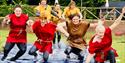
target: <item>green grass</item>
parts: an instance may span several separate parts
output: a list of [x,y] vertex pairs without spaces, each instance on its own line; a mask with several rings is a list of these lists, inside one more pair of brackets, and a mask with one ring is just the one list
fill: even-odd
[[[125,36],[117,36],[113,35],[113,42],[112,47],[116,49],[118,53],[119,57],[117,57],[117,61],[118,59],[117,63],[125,63],[125,43],[121,43],[124,42],[125,42]],[[2,47],[4,46],[6,38],[8,34],[8,30],[0,30],[0,51],[4,50],[3,49]],[[33,43],[36,39],[36,35],[35,37],[34,33],[28,33],[27,35],[28,41],[28,43]],[[86,34],[86,38],[88,39],[86,39],[87,43],[88,43],[93,34],[93,32],[89,32]],[[63,40],[65,43],[66,39],[65,37],[64,37],[60,40]]]
[[[4,49],[2,48],[6,42],[6,38],[8,35],[9,31],[5,29],[6,30],[0,30],[0,51]],[[36,39],[36,35],[35,37],[34,33],[29,32],[27,35],[28,42],[27,40],[28,43],[33,43]]]

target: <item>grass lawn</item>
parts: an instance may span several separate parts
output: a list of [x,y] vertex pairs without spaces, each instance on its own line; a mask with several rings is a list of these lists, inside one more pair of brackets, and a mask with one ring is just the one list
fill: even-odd
[[[112,46],[117,50],[119,57],[117,57],[117,63],[125,63],[125,36],[114,36],[113,34],[113,42]],[[8,34],[8,30],[0,30],[0,51],[4,50],[3,49],[2,47],[4,46],[6,38]],[[28,43],[32,43],[36,40],[36,36],[32,33],[28,33],[27,37],[28,39]],[[86,39],[87,43],[90,39],[90,37],[94,34],[90,32],[86,34],[87,38],[86,36],[87,40]],[[64,37],[60,40],[66,40]]]

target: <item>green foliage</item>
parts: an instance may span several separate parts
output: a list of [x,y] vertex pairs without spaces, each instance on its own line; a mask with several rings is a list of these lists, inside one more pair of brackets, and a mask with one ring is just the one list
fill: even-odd
[[[8,14],[13,13],[13,8],[16,6],[14,5],[8,5],[10,6],[5,5],[1,5],[0,8],[0,16],[6,16]],[[25,13],[29,15],[30,16],[35,16],[35,13],[33,12],[34,6],[25,5],[21,5],[23,9],[23,13]]]
[[[23,12],[29,15],[30,16],[35,16],[35,13],[33,12],[34,6],[30,6],[26,4],[28,0],[13,0],[14,5],[10,5],[12,4],[8,5],[7,2],[7,0],[2,0],[2,4],[3,4],[5,5],[1,5],[0,8],[1,12],[0,10],[0,16],[4,16],[8,14],[13,13],[13,7],[18,4],[21,5],[22,5],[23,9]],[[98,7],[104,4],[105,0],[82,0],[82,7]],[[68,5],[70,2],[70,0],[59,0],[60,5],[63,6],[68,6]],[[77,1],[76,3],[79,8],[81,5],[81,0],[77,0]],[[93,9],[89,10],[91,11],[96,15],[98,15],[97,10]],[[87,14],[87,18],[91,18],[94,19],[94,17],[88,13]],[[49,4],[52,5],[53,5],[55,0],[50,0]],[[39,0],[35,0],[37,1]]]

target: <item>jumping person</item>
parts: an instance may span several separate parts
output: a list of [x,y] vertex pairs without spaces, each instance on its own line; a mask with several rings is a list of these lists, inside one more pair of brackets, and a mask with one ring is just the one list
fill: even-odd
[[47,0],[41,0],[41,3],[40,1],[39,6],[35,7],[35,13],[40,14],[40,16],[44,16],[43,15],[47,17],[47,20],[50,20],[51,18],[51,10],[52,10],[51,6],[47,4]]
[[72,0],[69,4],[69,6],[65,8],[63,13],[62,16],[64,19],[69,20],[69,16],[72,15],[77,14],[81,17],[79,18],[82,19],[82,15],[79,8],[76,7],[76,3],[73,1]]
[[112,31],[120,22],[122,18],[124,13],[125,13],[125,7],[124,9],[123,7],[122,12],[120,15],[111,26],[107,27],[104,27],[104,24],[103,26],[100,20],[99,23],[95,30],[96,32],[94,36],[92,38],[89,43],[89,50],[88,48],[89,52],[89,53],[86,60],[86,63],[89,63],[92,57],[96,58],[95,59],[95,62],[93,63],[104,63],[104,61],[109,60],[110,60],[110,63],[116,63],[115,57],[117,56],[116,50],[111,47],[112,43]]
[[[56,30],[56,34],[55,32],[53,43],[55,47],[56,43],[56,35],[57,37],[57,42],[58,48],[60,48],[59,43],[61,39],[61,33],[57,31]],[[60,9],[60,5],[57,3],[55,3],[53,11],[57,13],[57,14],[61,19],[62,14],[62,10]],[[61,21],[58,17],[54,16],[52,16],[52,22],[56,24],[57,24]]]
[[4,19],[2,23],[2,27],[3,26],[6,24],[10,24],[10,31],[8,36],[6,42],[4,49],[4,56],[0,59],[2,60],[6,59],[7,56],[11,49],[12,49],[16,44],[19,49],[18,53],[13,57],[9,60],[11,61],[15,61],[16,60],[24,54],[26,50],[26,43],[27,41],[26,34],[27,36],[26,31],[26,25],[28,25],[27,21],[28,23],[28,15],[22,13],[22,9],[21,6],[17,5],[14,9],[14,13],[12,14],[7,15]]
[[37,50],[43,53],[43,56],[44,62],[48,62],[47,61],[49,57],[49,54],[52,53],[52,43],[54,36],[54,34],[56,30],[56,24],[55,24],[52,22],[47,20],[47,17],[43,16],[41,17],[40,15],[39,20],[38,18],[32,26],[32,29],[35,34],[37,38],[37,39],[34,44],[31,48],[29,52],[29,54],[35,56],[33,57],[37,57],[37,53],[36,52]]
[[77,56],[78,54],[78,59],[81,61],[83,61],[83,57],[80,53],[86,48],[86,42],[83,37],[84,37],[86,33],[88,28],[90,27],[88,26],[93,27],[97,26],[95,25],[97,24],[93,25],[95,24],[91,24],[85,21],[81,21],[80,18],[80,16],[76,14],[72,15],[71,14],[70,19],[72,21],[68,21],[60,23],[57,25],[57,30],[58,30],[63,33],[64,33],[65,36],[68,37],[68,45],[69,45],[71,49],[67,48],[65,51],[65,52],[67,56],[67,58],[70,58],[69,54],[72,52],[76,54]]

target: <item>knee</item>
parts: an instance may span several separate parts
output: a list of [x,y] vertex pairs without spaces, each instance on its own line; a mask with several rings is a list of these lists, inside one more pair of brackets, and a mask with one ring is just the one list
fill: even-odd
[[5,47],[4,46],[4,51],[6,51],[10,49],[11,48]]
[[20,49],[21,52],[24,53],[26,52],[26,48],[24,48]]
[[30,55],[33,55],[35,52],[31,50],[27,53]]
[[110,49],[109,54],[114,55],[115,53],[112,49],[111,51]]

